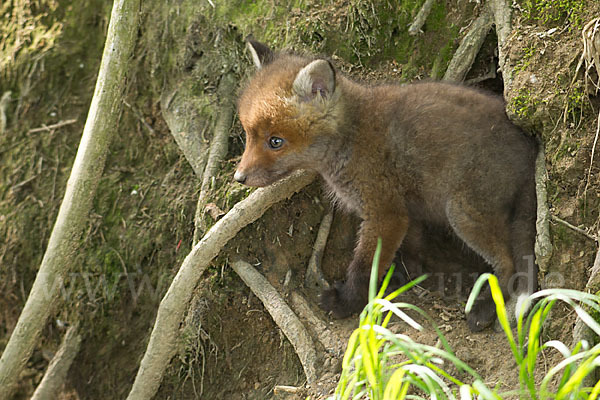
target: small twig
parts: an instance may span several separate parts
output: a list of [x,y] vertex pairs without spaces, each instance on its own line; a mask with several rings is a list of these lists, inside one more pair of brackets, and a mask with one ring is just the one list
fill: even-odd
[[330,287],[328,283],[324,278],[321,269],[321,263],[323,254],[327,241],[333,218],[333,211],[329,211],[323,218],[318,231],[317,237],[313,246],[313,251],[309,261],[305,277],[305,286],[308,288],[312,288],[317,287],[322,289]]
[[38,385],[31,399],[34,400],[49,400],[58,398],[68,372],[73,360],[79,351],[82,338],[77,332],[78,328],[76,325],[69,327],[64,337],[59,349],[51,361],[46,371],[42,380]]
[[78,121],[76,120],[78,119],[69,119],[71,120],[61,121],[55,124],[49,125],[41,125],[43,126],[36,128],[28,130],[28,134],[41,132],[46,131],[52,131],[52,130],[60,128],[64,126],[72,124]]
[[273,393],[276,395],[287,394],[295,394],[299,393],[302,389],[302,388],[291,386],[280,385],[276,385],[273,389]]
[[551,217],[553,221],[560,223],[575,231],[596,242],[599,241],[597,237],[588,233],[587,231],[583,229],[573,225],[566,221],[554,215],[551,216]]
[[10,190],[11,192],[15,192],[16,191],[23,186],[31,182],[37,178],[39,176],[37,175],[34,176],[29,178],[11,187]]
[[303,324],[289,307],[281,296],[271,284],[267,280],[267,279],[248,263],[240,260],[232,263],[231,266],[252,291],[262,302],[274,321],[284,333],[294,348],[302,364],[308,383],[314,382],[317,378],[316,364],[317,360],[317,354],[312,340]]
[[132,111],[135,116],[153,136],[155,133],[154,129],[149,125],[143,117],[142,113],[137,109],[131,105],[125,100],[123,100],[123,103]]
[[434,3],[434,0],[426,0],[419,11],[413,22],[408,29],[408,33],[413,36],[423,32],[421,29],[425,23],[427,18],[430,13]]

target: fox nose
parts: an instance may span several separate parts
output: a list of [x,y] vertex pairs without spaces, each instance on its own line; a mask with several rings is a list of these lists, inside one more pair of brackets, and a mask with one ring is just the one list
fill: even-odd
[[237,170],[234,175],[234,179],[238,182],[243,184],[246,180],[247,176],[242,172],[239,170]]

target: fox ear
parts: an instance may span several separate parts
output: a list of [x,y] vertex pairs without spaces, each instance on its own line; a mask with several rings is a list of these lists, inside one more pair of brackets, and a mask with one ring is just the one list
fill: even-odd
[[336,80],[335,71],[332,65],[329,61],[323,59],[319,59],[312,62],[302,69],[298,73],[293,84],[293,91],[304,101],[310,101],[319,95],[324,99],[329,98],[334,92],[336,84]]
[[274,57],[273,51],[266,45],[253,39],[250,35],[246,40],[246,44],[248,49],[251,54],[254,63],[257,69],[261,68],[272,61]]

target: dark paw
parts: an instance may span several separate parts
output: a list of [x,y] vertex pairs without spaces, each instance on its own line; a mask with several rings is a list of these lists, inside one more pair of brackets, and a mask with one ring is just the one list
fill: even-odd
[[478,332],[490,326],[496,319],[496,315],[495,306],[494,302],[490,299],[484,300],[477,300],[471,310],[467,316],[467,322],[469,327],[472,332]]
[[354,313],[361,311],[367,301],[363,302],[357,294],[346,295],[347,287],[343,284],[339,282],[336,282],[333,288],[329,289],[323,291],[320,297],[320,307],[326,311],[331,311],[335,318],[340,319],[348,317]]

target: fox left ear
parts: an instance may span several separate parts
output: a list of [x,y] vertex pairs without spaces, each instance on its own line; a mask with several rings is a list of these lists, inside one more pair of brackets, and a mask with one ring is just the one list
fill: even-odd
[[246,39],[246,45],[252,57],[252,59],[257,69],[261,69],[265,65],[270,63],[274,58],[274,54],[272,50],[266,45],[253,39],[253,38],[250,34]]
[[335,71],[332,65],[329,61],[323,59],[319,59],[312,62],[300,70],[295,79],[293,85],[294,92],[304,101],[310,101],[319,95],[324,99],[329,98],[334,92],[336,84],[336,80]]

